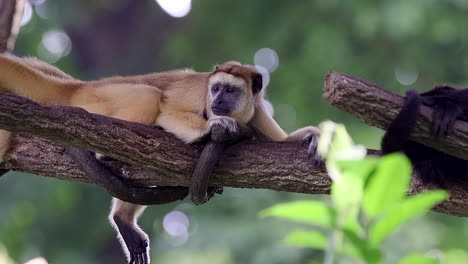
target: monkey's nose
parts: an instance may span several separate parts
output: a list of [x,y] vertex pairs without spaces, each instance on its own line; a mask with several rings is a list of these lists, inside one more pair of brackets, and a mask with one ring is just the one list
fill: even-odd
[[223,101],[222,100],[218,100],[217,103],[219,105],[223,103]]

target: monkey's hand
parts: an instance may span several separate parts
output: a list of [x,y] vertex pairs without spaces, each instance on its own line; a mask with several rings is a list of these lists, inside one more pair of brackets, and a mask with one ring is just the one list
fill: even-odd
[[215,116],[208,119],[208,124],[207,133],[211,133],[212,141],[216,143],[220,143],[237,138],[242,137],[239,127],[237,123],[233,118],[225,116]]
[[324,159],[317,151],[318,140],[320,135],[320,130],[316,127],[310,126],[306,126],[308,127],[301,128],[290,134],[286,140],[287,141],[301,141],[303,145],[307,145],[308,160],[309,158],[315,166],[319,166],[323,164]]
[[324,158],[318,153],[317,149],[319,137],[320,135],[311,133],[306,135],[302,141],[302,145],[307,145],[307,156],[309,160],[311,160],[314,166],[321,166],[324,162]]

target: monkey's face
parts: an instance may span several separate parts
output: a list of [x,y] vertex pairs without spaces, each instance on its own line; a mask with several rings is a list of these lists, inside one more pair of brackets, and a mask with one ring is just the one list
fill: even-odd
[[262,89],[262,75],[258,73],[255,67],[251,65],[243,65],[237,62],[228,62],[221,65],[215,66],[214,70],[209,79],[208,86],[208,105],[210,109],[209,113],[220,116],[228,116],[233,118],[238,122],[242,124],[246,124],[250,121],[254,114],[255,104],[254,102],[256,97]]
[[247,100],[249,100],[246,87],[247,85],[244,80],[229,74],[223,73],[219,73],[212,77],[209,87],[210,103],[211,112],[215,115],[220,116],[230,116],[234,114],[238,109],[243,108],[244,102]]

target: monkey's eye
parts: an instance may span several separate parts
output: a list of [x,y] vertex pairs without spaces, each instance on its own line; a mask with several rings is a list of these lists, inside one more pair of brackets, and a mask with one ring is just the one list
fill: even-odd
[[235,90],[231,87],[228,87],[226,90],[227,93],[233,93],[234,91]]
[[217,92],[219,91],[219,86],[216,85],[212,87],[212,91]]

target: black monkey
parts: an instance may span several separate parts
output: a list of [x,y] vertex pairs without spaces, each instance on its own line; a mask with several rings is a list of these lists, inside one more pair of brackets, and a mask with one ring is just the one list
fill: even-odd
[[455,121],[458,120],[468,121],[468,88],[462,89],[458,89],[448,86],[436,86],[435,88],[427,92],[420,94],[416,91],[410,90],[406,92],[406,100],[402,109],[396,118],[389,127],[382,140],[381,147],[383,154],[387,154],[400,151],[405,153],[411,161],[413,165],[413,169],[419,173],[423,182],[435,184],[443,188],[448,184],[468,182],[468,160],[461,159],[429,147],[411,140],[409,140],[409,136],[415,125],[420,112],[420,108],[422,104],[433,109],[433,129],[432,133],[434,137],[446,136],[452,132]]

